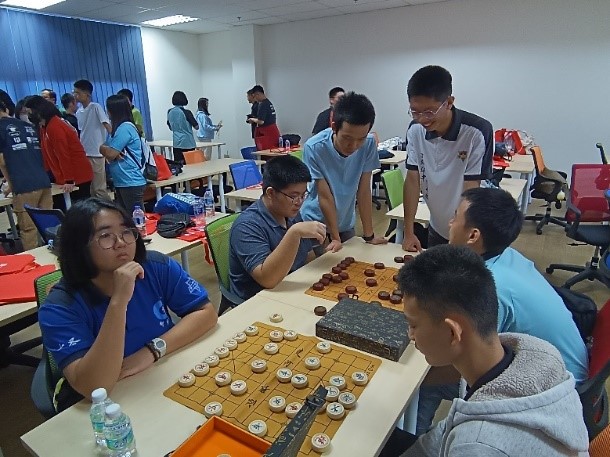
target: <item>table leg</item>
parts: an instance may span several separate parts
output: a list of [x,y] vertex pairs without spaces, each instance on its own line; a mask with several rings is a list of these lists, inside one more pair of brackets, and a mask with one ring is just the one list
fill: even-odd
[[190,180],[188,180],[184,183],[185,187],[185,192],[187,193],[191,193],[191,189]]
[[529,192],[527,191],[529,188],[529,186],[526,190],[526,188],[523,189],[520,200],[521,212],[525,215],[527,212],[527,210],[529,202]]
[[158,187],[155,189],[156,195],[156,201],[158,202],[162,197],[162,192],[160,187]]
[[395,243],[398,244],[402,244],[402,242],[404,238],[404,224],[402,220],[396,220],[397,224],[395,231]]
[[69,209],[71,206],[71,200],[70,193],[68,192],[64,192],[63,196],[64,198],[66,209]]
[[221,159],[222,157],[221,149],[221,145],[218,145],[217,147],[218,155],[218,159]]
[[14,218],[14,213],[12,208],[10,204],[5,207],[7,214],[8,219],[11,230],[12,238],[15,239],[19,238],[19,236]]
[[402,429],[412,434],[416,434],[417,416],[418,407],[419,389],[416,389],[413,393],[413,395],[408,405],[404,415],[404,420],[403,424]]
[[[219,176],[219,198],[221,210],[222,214],[226,212],[225,200],[224,187],[224,183],[223,174],[221,173],[217,176]],[[211,183],[211,178],[210,181]]]
[[180,253],[181,257],[181,261],[183,269],[188,273],[190,273],[189,268],[188,251],[185,250]]

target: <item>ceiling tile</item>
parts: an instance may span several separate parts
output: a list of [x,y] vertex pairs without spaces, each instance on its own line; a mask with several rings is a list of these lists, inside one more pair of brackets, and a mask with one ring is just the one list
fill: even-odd
[[286,16],[295,13],[307,12],[311,11],[328,9],[327,5],[323,5],[315,2],[310,1],[308,2],[302,2],[290,5],[279,6],[274,8],[270,8],[261,10],[260,11],[269,15],[279,16]]
[[66,1],[45,9],[45,13],[73,16],[82,14],[89,11],[98,10],[116,4],[103,0],[84,0],[81,2]]
[[89,14],[97,19],[102,19],[113,20],[118,17],[133,16],[137,16],[137,14],[148,10],[138,7],[134,7],[129,5],[123,4],[114,4],[98,10],[87,12],[87,16]]
[[218,17],[214,17],[213,20],[224,24],[229,24],[238,25],[241,23],[250,23],[254,20],[264,18],[268,16],[256,11],[243,11],[243,12],[232,15]]
[[281,6],[285,6],[294,4],[302,2],[304,0],[242,0],[238,4],[248,9],[253,10],[259,10]]
[[288,22],[285,18],[277,16],[267,16],[267,17],[260,19],[253,20],[252,23],[256,25],[268,25],[281,23]]
[[380,2],[380,0],[356,0],[358,1],[352,0],[316,0],[321,4],[328,6],[334,7],[347,6],[351,6],[359,4],[373,3]]
[[228,30],[233,26],[214,22],[214,21],[199,20],[192,22],[165,27],[163,29],[193,33],[208,33]]
[[291,22],[314,19],[325,17],[329,17],[334,16],[345,14],[345,13],[337,9],[331,8],[325,8],[327,9],[313,11],[301,12],[289,14],[282,16],[286,19]]
[[356,13],[372,11],[400,7],[407,7],[403,0],[382,0],[369,3],[361,3],[360,1],[356,4],[349,6],[338,7],[337,9],[346,13]]

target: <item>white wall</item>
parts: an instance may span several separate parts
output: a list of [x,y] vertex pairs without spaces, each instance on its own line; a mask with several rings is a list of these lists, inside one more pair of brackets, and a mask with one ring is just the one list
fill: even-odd
[[202,96],[201,68],[202,64],[199,49],[199,39],[197,35],[179,32],[166,31],[150,28],[141,28],[142,39],[152,126],[155,139],[172,139],[171,132],[166,124],[166,111],[172,107],[171,100],[173,93],[178,90],[185,92],[189,101],[188,108],[195,113],[197,109],[197,99]]
[[488,118],[494,126],[524,129],[532,133],[542,147],[548,165],[568,171],[573,162],[598,162],[595,142],[604,141],[610,149],[610,121],[606,108],[610,100],[610,85],[606,82],[610,71],[610,29],[606,21],[610,16],[610,2],[606,0],[575,1],[571,0],[457,0],[449,2],[399,8],[381,11],[263,27],[261,36],[266,90],[277,111],[280,131],[300,133],[306,139],[309,135],[317,113],[327,107],[327,90],[336,85],[364,93],[372,100],[377,112],[376,130],[381,138],[404,134],[409,121],[405,90],[409,77],[421,66],[431,64],[442,65],[452,72],[457,106]]

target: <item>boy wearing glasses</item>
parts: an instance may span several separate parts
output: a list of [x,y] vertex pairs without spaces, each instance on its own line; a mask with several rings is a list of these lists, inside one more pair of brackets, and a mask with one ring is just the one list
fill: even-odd
[[403,249],[409,251],[421,251],[421,245],[414,233],[414,220],[421,192],[430,212],[428,247],[449,242],[449,222],[458,206],[462,192],[468,189],[479,187],[481,180],[491,177],[493,153],[493,129],[491,123],[477,115],[455,108],[452,93],[452,76],[447,70],[439,66],[427,66],[418,70],[409,80],[407,91],[410,107],[409,112],[413,119],[407,131],[407,174],[404,185],[404,232]]
[[263,196],[242,213],[232,225],[230,237],[230,291],[236,301],[232,303],[223,295],[219,313],[248,299],[263,289],[274,288],[290,273],[304,265],[313,246],[313,240],[322,243],[326,234],[326,226],[318,221],[303,222],[299,214],[302,205],[308,194],[307,183],[311,181],[311,175],[307,167],[297,158],[287,155],[274,158],[266,164],[263,176]]

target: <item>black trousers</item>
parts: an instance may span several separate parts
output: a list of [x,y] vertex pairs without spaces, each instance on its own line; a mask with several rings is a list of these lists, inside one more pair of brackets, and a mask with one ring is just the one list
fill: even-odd
[[438,245],[447,244],[450,242],[442,236],[431,227],[433,226],[428,226],[428,248]]

